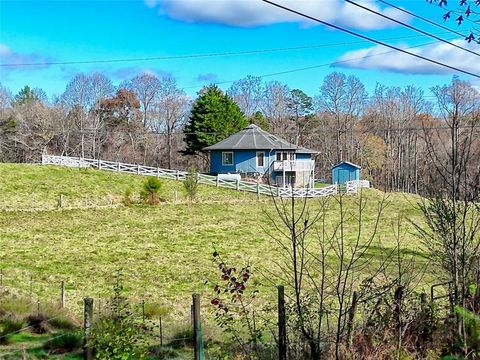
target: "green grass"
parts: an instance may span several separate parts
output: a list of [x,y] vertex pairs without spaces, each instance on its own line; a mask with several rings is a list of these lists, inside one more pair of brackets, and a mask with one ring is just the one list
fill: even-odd
[[[199,186],[199,201],[193,204],[187,203],[181,182],[164,181],[160,195],[166,201],[157,206],[138,205],[127,207],[121,205],[122,194],[130,187],[137,194],[145,181],[144,177],[91,170],[70,169],[51,166],[0,164],[0,210],[7,207],[8,211],[0,211],[0,255],[5,287],[28,295],[32,274],[34,297],[44,301],[56,301],[59,297],[59,287],[62,280],[66,282],[67,306],[80,314],[83,297],[88,296],[104,299],[110,295],[115,271],[122,268],[125,290],[133,302],[157,303],[174,319],[189,320],[191,293],[198,292],[203,295],[203,302],[208,308],[208,299],[213,293],[205,281],[215,279],[218,274],[212,262],[213,246],[230,262],[240,267],[250,261],[256,276],[259,268],[274,269],[273,260],[277,257],[278,245],[263,231],[275,232],[265,213],[274,214],[273,204],[267,196],[256,201],[256,195],[206,186]],[[378,239],[385,246],[393,246],[394,240],[392,228],[399,217],[407,217],[418,224],[422,216],[415,206],[417,197],[398,193],[390,195],[386,201],[388,205],[383,214]],[[368,201],[363,221],[366,226],[373,224],[377,205],[384,194],[374,189],[363,192]],[[419,256],[418,238],[407,233],[409,250]],[[261,292],[267,298],[273,298],[276,289],[265,282]],[[66,209],[55,209],[59,193],[65,194]],[[330,226],[336,223],[339,213],[332,207],[327,220]],[[353,209],[359,196],[348,196],[346,205]],[[86,197],[90,204],[103,205],[107,207],[84,208]],[[351,219],[346,229],[353,229],[355,225]],[[36,210],[31,211],[33,193]],[[311,200],[312,207],[317,207],[318,200]]]

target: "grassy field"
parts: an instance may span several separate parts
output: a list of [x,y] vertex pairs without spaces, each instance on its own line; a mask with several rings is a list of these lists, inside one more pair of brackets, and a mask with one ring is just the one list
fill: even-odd
[[[218,274],[212,262],[213,246],[230,262],[240,267],[250,261],[254,270],[273,267],[273,260],[277,255],[277,246],[267,233],[274,231],[266,213],[275,214],[272,202],[267,196],[257,200],[255,195],[200,185],[198,202],[188,203],[181,182],[163,181],[161,197],[164,201],[159,206],[135,205],[127,208],[120,203],[125,190],[129,188],[137,194],[146,178],[133,175],[125,175],[94,170],[85,170],[36,165],[0,164],[0,265],[5,286],[36,297],[43,301],[58,299],[60,280],[67,283],[67,305],[78,313],[83,297],[105,298],[109,296],[116,270],[122,270],[127,295],[133,300],[159,303],[170,314],[188,314],[191,293],[198,292],[208,298],[212,293],[210,287],[205,281],[215,279]],[[388,205],[383,213],[378,239],[384,247],[394,244],[392,228],[398,218],[407,218],[417,223],[422,220],[414,196],[396,193],[389,195],[386,201]],[[363,192],[368,201],[364,217],[365,225],[373,224],[378,203],[385,194],[373,189]],[[406,223],[407,243],[411,250],[417,251],[418,239],[409,232],[410,228]],[[275,289],[265,283],[263,290],[265,298],[274,297]],[[332,208],[328,220],[332,225],[338,220],[338,212]],[[347,205],[353,209],[358,199],[358,195],[347,197]],[[59,194],[64,194],[65,208],[56,209]],[[311,200],[311,207],[316,208],[318,200]]]

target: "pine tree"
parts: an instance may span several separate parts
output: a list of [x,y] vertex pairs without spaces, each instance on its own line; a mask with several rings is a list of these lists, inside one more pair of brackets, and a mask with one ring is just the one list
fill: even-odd
[[222,140],[247,126],[248,122],[238,105],[216,85],[210,85],[200,91],[199,96],[193,105],[188,123],[185,128],[186,152],[190,154],[196,154],[203,148],[214,144]]

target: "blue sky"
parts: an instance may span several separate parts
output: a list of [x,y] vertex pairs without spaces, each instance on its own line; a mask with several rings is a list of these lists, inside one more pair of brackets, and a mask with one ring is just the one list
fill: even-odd
[[[311,23],[256,0],[148,0],[86,1],[0,0],[0,64],[12,64],[123,59],[256,50],[318,45],[319,47],[299,50],[213,57],[112,63],[0,67],[0,81],[15,93],[24,85],[43,88],[49,96],[62,93],[67,82],[78,72],[88,73],[98,71],[106,74],[117,84],[141,72],[171,73],[190,95],[194,95],[201,86],[212,82],[236,80],[249,75],[262,75],[369,56],[361,60],[349,61],[340,66],[327,66],[263,78],[285,82],[292,88],[300,88],[312,96],[316,94],[325,75],[334,70],[357,75],[371,92],[377,82],[387,85],[419,85],[427,89],[433,85],[447,83],[454,73],[430,64],[395,53],[383,54],[389,50],[362,42],[357,38]],[[428,46],[413,49],[418,53],[480,75],[480,62],[477,57],[431,39],[390,23],[364,11],[345,4],[343,0],[278,0],[278,2],[375,38],[382,39],[399,46],[415,46],[431,42]],[[452,39],[456,36],[433,27],[371,0],[361,0],[364,4],[430,32],[442,33],[442,37]],[[397,4],[440,23],[443,10],[422,0],[390,0]],[[459,44],[480,52],[480,45],[468,44],[457,38]],[[476,85],[480,84],[475,78],[460,76]],[[460,31],[468,33],[468,25]],[[459,30],[452,22],[451,27]]]

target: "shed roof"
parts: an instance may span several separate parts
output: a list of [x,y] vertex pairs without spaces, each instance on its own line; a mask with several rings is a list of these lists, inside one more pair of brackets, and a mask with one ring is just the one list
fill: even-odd
[[316,151],[310,150],[288,142],[285,140],[275,135],[269,133],[254,124],[251,124],[242,130],[215,144],[204,148],[203,150],[269,150],[271,149],[276,150],[293,150],[298,153],[316,153]]
[[350,166],[354,167],[358,169],[361,169],[361,166],[358,165],[347,161],[342,161],[344,162],[341,162],[333,166],[332,169],[336,168],[344,164],[346,164]]

